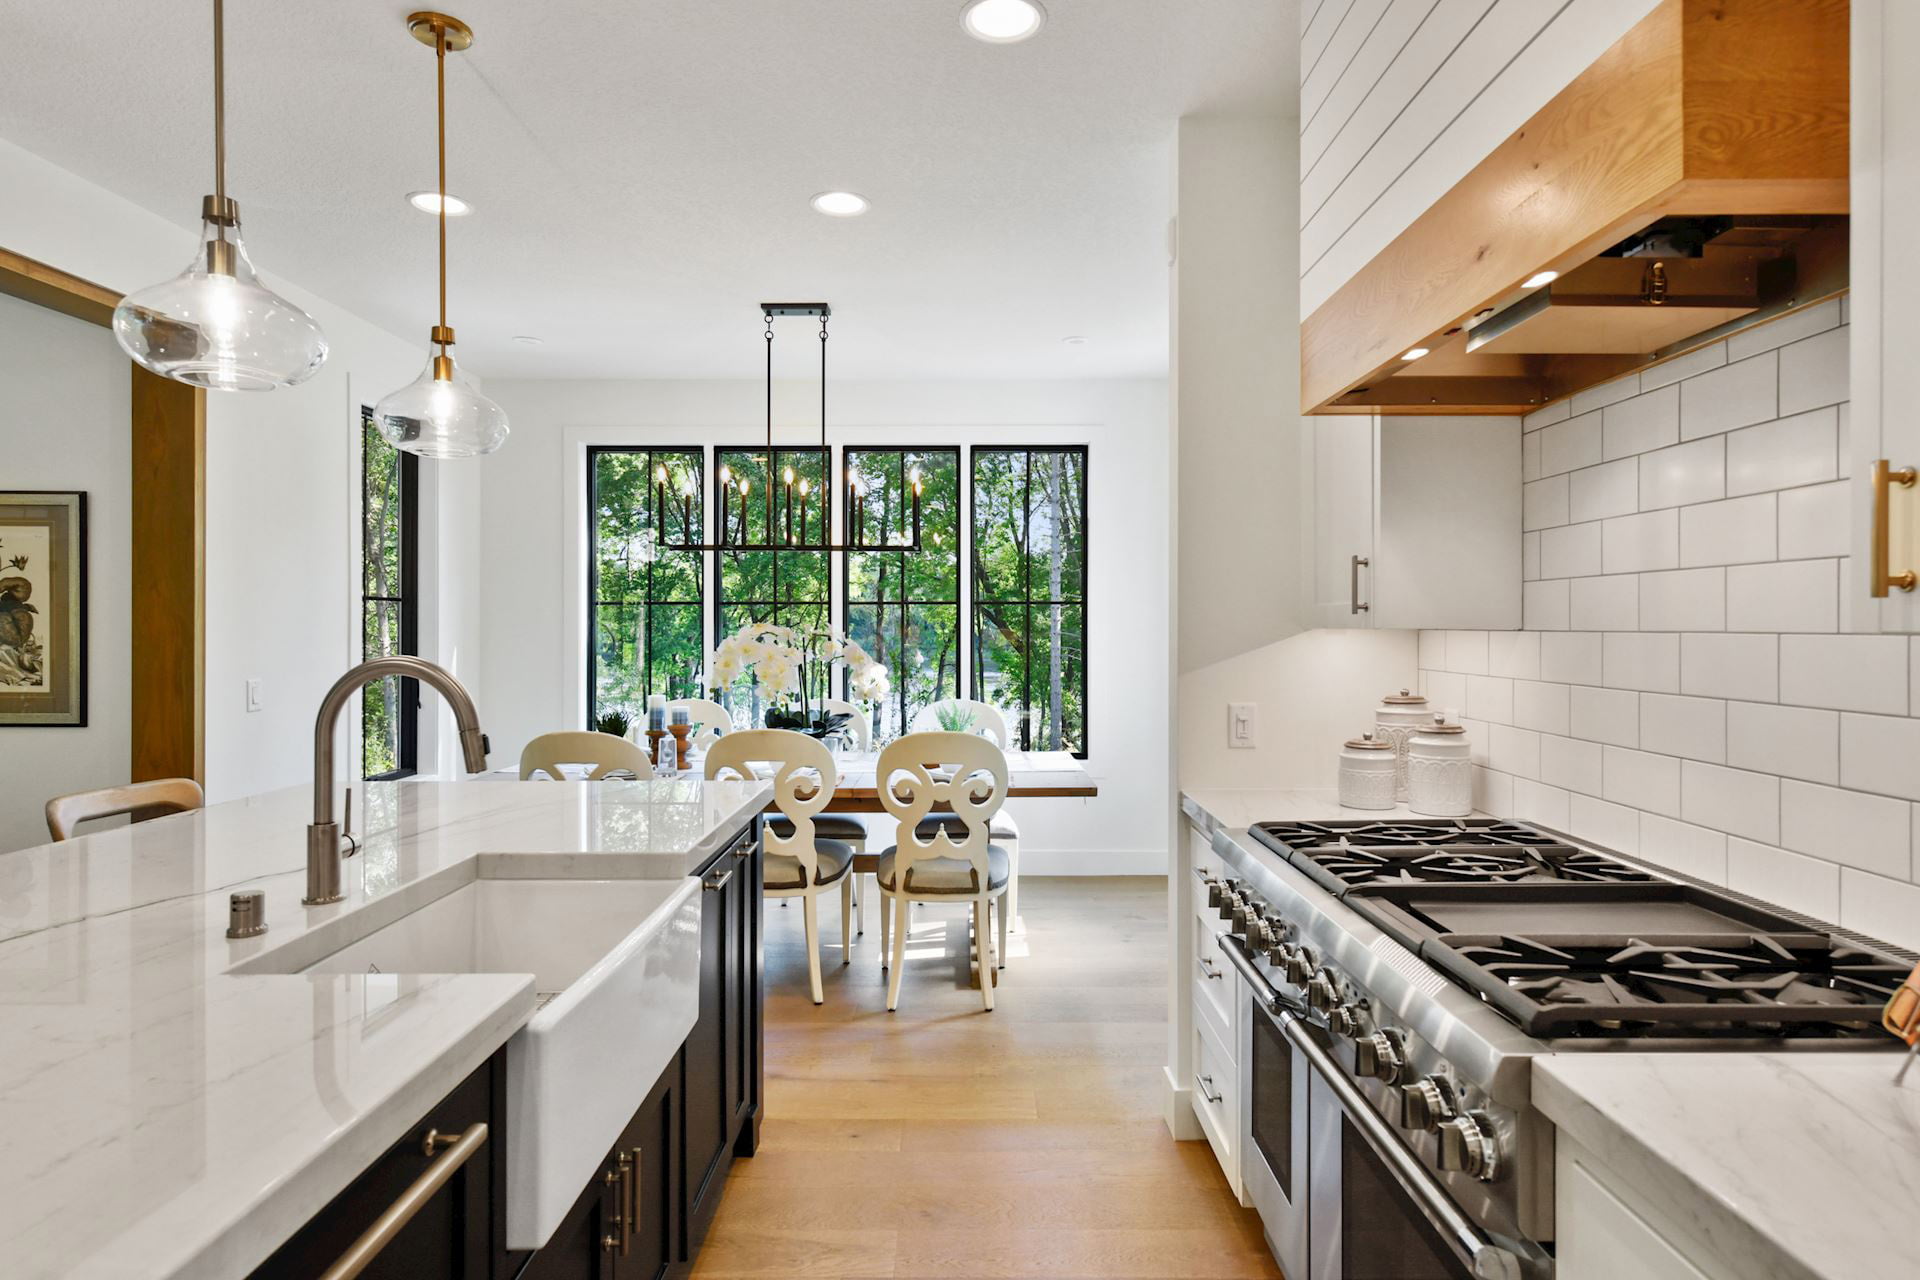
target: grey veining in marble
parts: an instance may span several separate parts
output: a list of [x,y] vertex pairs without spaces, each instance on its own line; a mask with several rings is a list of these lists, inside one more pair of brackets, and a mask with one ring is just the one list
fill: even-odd
[[[533,984],[525,975],[229,975],[235,963],[357,912],[390,913],[419,899],[422,881],[483,875],[598,878],[683,877],[713,855],[766,804],[767,785],[674,780],[642,783],[368,784],[355,804],[363,850],[345,863],[346,902],[302,908],[307,789],[293,789],[0,856],[0,1235],[7,1277],[211,1277],[246,1274],[534,1014]],[[226,893],[238,885],[267,891],[269,931],[262,939],[226,940]]]

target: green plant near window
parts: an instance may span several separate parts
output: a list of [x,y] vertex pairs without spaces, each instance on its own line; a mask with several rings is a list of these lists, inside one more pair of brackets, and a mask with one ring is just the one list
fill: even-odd
[[943,702],[936,707],[935,713],[937,721],[944,732],[972,732],[976,726],[977,716],[973,710],[952,702]]
[[594,726],[598,732],[624,738],[630,729],[631,720],[626,712],[619,710],[609,710],[598,715],[594,722]]

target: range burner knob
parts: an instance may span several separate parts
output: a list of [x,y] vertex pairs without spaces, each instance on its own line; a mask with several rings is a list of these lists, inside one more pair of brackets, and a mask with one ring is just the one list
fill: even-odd
[[1231,919],[1230,930],[1234,935],[1245,937],[1249,935],[1254,921],[1260,917],[1260,904],[1250,894],[1241,898],[1240,904],[1232,914]]
[[1327,1012],[1328,1028],[1336,1034],[1344,1037],[1353,1038],[1357,1036],[1361,1025],[1361,1006],[1349,1004],[1338,1004]]
[[1469,1112],[1443,1120],[1438,1126],[1439,1144],[1438,1166],[1444,1171],[1465,1173],[1481,1181],[1491,1181],[1499,1174],[1499,1149],[1490,1119],[1482,1112]]
[[1224,920],[1230,920],[1239,908],[1243,900],[1240,894],[1238,882],[1230,880],[1225,882],[1223,890],[1217,903],[1219,917]]
[[1226,889],[1224,880],[1206,877],[1205,882],[1207,894],[1207,904],[1209,908],[1217,908],[1221,905]]
[[1285,939],[1287,926],[1279,916],[1268,916],[1259,921],[1253,932],[1252,939],[1271,964],[1284,966],[1286,955],[1290,949]]
[[1305,985],[1313,974],[1317,964],[1317,958],[1311,949],[1303,944],[1294,947],[1288,954],[1285,961],[1285,975],[1289,983],[1299,987]]
[[1456,1095],[1451,1081],[1445,1076],[1432,1075],[1402,1086],[1402,1126],[1407,1129],[1433,1131],[1444,1121],[1454,1117],[1457,1110]]
[[1322,968],[1310,978],[1306,985],[1306,999],[1310,1008],[1317,1012],[1328,1013],[1334,1009],[1338,1002],[1339,996],[1334,976],[1329,970]]
[[1355,1040],[1355,1071],[1357,1075],[1377,1079],[1389,1084],[1397,1083],[1406,1065],[1404,1046],[1400,1033],[1389,1029],[1382,1029]]

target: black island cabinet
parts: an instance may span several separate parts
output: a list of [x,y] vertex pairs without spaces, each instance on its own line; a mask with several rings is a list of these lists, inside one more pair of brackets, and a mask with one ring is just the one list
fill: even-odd
[[503,1049],[462,1083],[253,1273],[258,1280],[308,1280],[333,1273],[379,1280],[660,1280],[688,1273],[718,1206],[732,1161],[757,1149],[763,1095],[761,877],[757,821],[700,870],[702,943],[698,1019],[685,1044],[660,1075],[551,1239],[536,1252],[509,1252],[504,1248],[506,1055]]

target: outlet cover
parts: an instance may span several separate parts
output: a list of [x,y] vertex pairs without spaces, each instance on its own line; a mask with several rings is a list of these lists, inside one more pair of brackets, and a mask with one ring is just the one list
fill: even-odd
[[248,713],[258,712],[263,709],[263,681],[259,678],[248,678],[245,682],[245,708]]
[[1257,744],[1257,704],[1249,702],[1229,703],[1229,722],[1228,745],[1234,749],[1253,749]]

